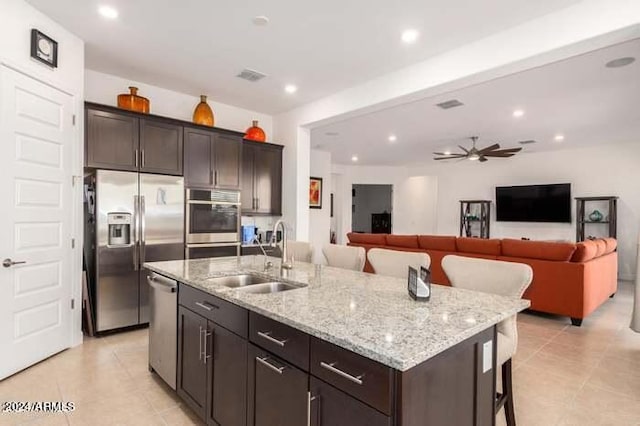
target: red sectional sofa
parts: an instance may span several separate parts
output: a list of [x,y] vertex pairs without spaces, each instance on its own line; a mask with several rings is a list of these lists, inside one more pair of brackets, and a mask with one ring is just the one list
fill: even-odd
[[[348,233],[349,245],[363,247],[367,250],[376,247],[403,251],[426,252],[431,256],[432,282],[440,284],[451,285],[441,266],[442,257],[451,254],[463,256],[516,262],[528,264],[533,268],[533,281],[525,293],[523,298],[530,299],[532,310],[571,317],[573,325],[580,325],[584,318],[617,292],[617,241],[611,238],[574,243],[567,243],[519,240],[515,239],[483,239],[446,236],[375,234]],[[374,272],[367,260],[364,271]]]

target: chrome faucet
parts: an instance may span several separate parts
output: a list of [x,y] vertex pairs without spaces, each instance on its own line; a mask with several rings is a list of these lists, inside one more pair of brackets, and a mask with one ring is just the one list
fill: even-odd
[[251,242],[257,244],[260,249],[262,252],[265,258],[264,265],[264,271],[266,271],[272,268],[274,263],[269,260],[269,257],[264,248],[262,244],[258,238],[255,234]]
[[281,219],[276,222],[274,226],[270,243],[273,248],[277,245],[277,232],[279,225],[282,229],[282,256],[281,269],[293,269],[293,264],[288,261],[287,244],[287,227],[285,222]]

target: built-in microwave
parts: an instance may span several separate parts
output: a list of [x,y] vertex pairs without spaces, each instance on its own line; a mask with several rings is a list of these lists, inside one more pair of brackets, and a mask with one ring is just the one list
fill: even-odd
[[240,229],[241,225],[241,213],[240,192],[234,191],[186,189],[186,198],[185,227],[186,239],[186,245],[205,244],[239,243],[241,239]]

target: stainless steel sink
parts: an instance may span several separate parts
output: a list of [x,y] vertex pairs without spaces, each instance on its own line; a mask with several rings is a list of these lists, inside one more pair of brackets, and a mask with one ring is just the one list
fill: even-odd
[[266,283],[253,285],[239,289],[243,292],[249,293],[262,294],[276,293],[295,289],[302,288],[302,286],[294,285],[288,283],[278,282],[270,282]]
[[257,275],[245,274],[240,275],[210,278],[206,280],[215,284],[223,285],[227,287],[236,288],[251,286],[272,282],[274,279],[262,277]]

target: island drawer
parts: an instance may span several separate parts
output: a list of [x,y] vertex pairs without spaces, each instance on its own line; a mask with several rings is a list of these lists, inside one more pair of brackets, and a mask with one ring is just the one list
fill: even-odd
[[248,311],[245,309],[203,291],[194,288],[186,284],[180,283],[178,295],[179,304],[225,328],[237,334],[242,337],[247,338],[248,332]]
[[291,327],[250,311],[249,320],[249,340],[253,343],[263,348],[306,371],[309,371],[309,336],[305,333]]
[[311,337],[310,354],[310,373],[378,410],[388,416],[392,414],[392,401],[394,370],[379,363],[327,342]]

